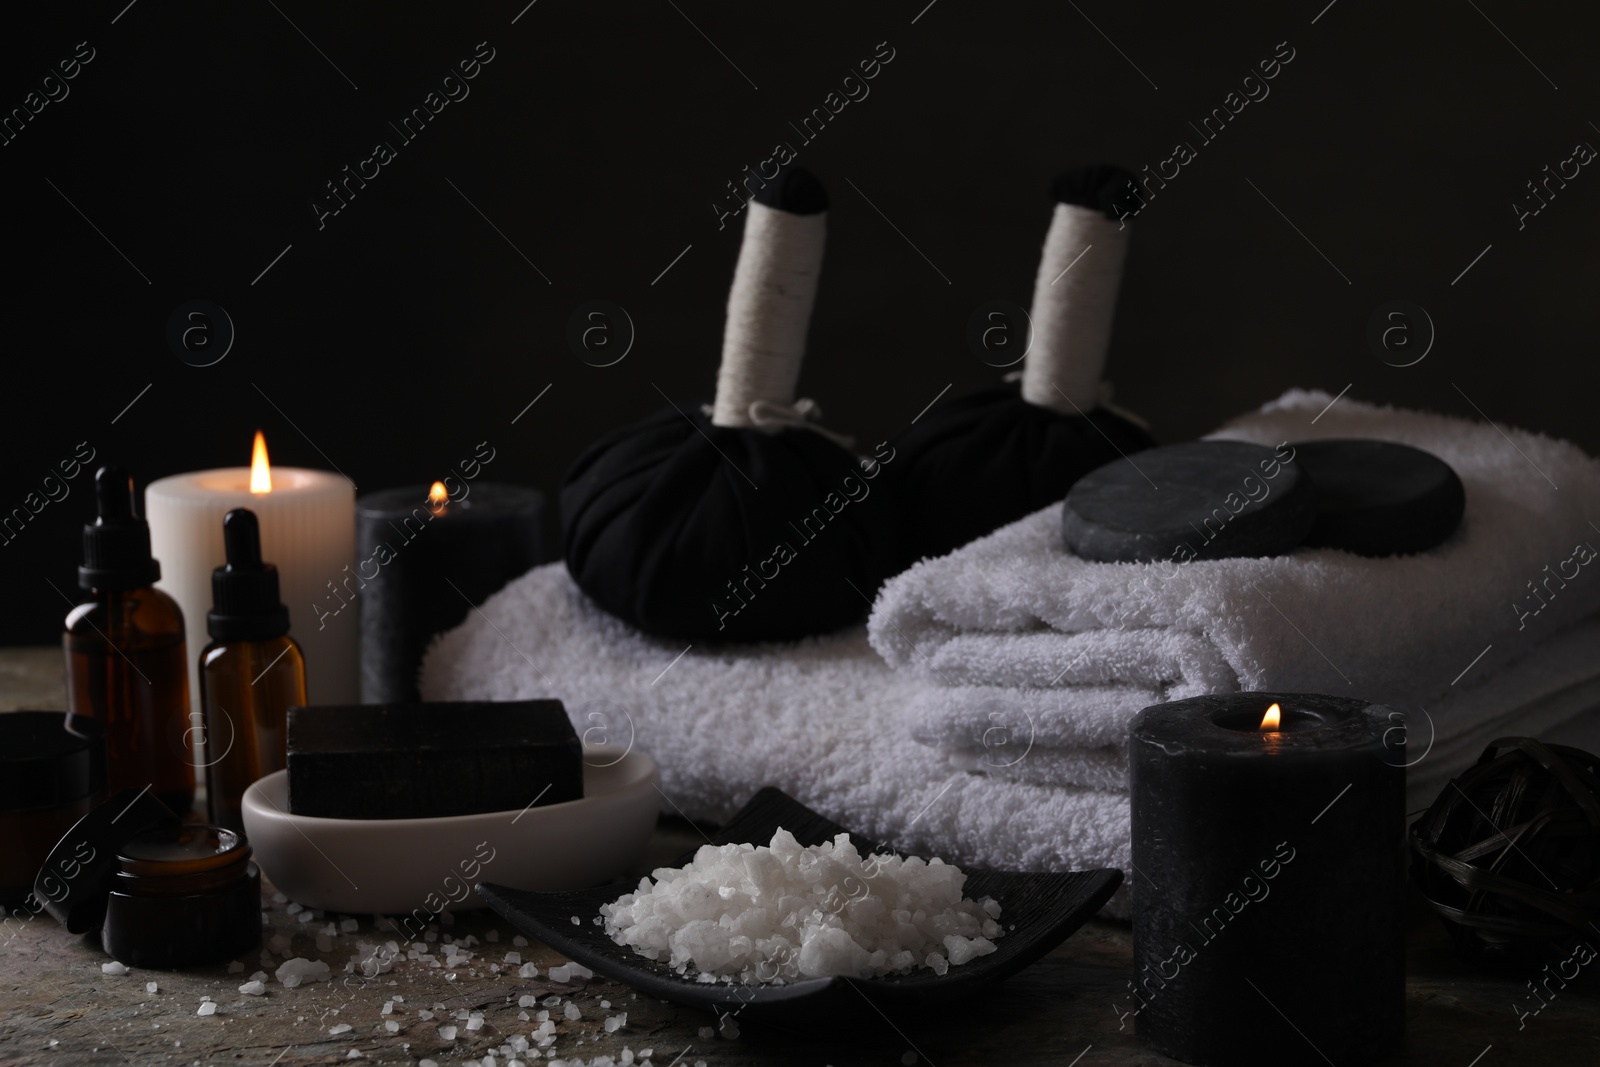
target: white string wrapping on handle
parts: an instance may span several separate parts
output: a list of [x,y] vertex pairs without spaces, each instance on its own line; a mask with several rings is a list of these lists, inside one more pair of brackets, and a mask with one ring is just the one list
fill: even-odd
[[1127,249],[1128,228],[1097,210],[1073,204],[1057,203],[1042,251],[1030,312],[1032,339],[1024,366],[1021,394],[1026,401],[1069,414],[1087,412],[1096,406]]
[[[1142,416],[1113,402],[1115,394],[1113,384],[1108,381],[1101,381],[1097,387],[1095,407],[1110,412],[1131,423],[1148,433],[1152,430],[1151,424]],[[1009,383],[1022,381],[1024,372],[1019,370],[1006,373],[1002,380]],[[1089,409],[1084,409],[1081,414],[1088,414]]]
[[[789,428],[805,429],[818,434],[847,449],[854,448],[855,437],[827,429],[819,424],[824,415],[820,406],[811,398],[800,398],[792,405],[782,405],[768,401],[754,401],[749,408],[749,427],[771,432]],[[709,417],[713,414],[713,405],[701,405],[701,412]]]
[[717,426],[777,429],[793,425],[816,429],[807,416],[816,406],[802,410],[794,399],[823,257],[827,213],[796,214],[751,201],[748,206],[740,253],[729,297],[722,354],[711,420]]

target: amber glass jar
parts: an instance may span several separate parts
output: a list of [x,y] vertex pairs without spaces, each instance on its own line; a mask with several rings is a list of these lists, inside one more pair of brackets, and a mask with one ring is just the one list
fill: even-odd
[[104,796],[106,777],[106,752],[103,728],[95,721],[54,711],[19,711],[0,715],[0,902],[8,908],[24,903],[33,886],[41,866],[61,837]]
[[162,827],[139,834],[121,846],[117,856],[118,868],[108,900],[102,933],[103,946],[113,958],[131,967],[177,968],[223,961],[254,948],[261,936],[260,875],[244,835],[206,823]]

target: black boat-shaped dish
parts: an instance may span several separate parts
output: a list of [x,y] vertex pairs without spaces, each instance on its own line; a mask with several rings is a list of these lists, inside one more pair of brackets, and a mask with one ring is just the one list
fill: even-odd
[[[973,899],[992,897],[1002,906],[999,921],[1006,932],[995,941],[997,951],[951,967],[943,976],[921,967],[909,973],[862,979],[827,977],[776,984],[703,983],[613,941],[594,920],[602,905],[638,888],[634,881],[578,891],[527,892],[485,882],[475,887],[484,901],[518,929],[601,975],[662,999],[715,1011],[793,1005],[818,998],[860,1000],[845,989],[846,985],[878,1004],[926,1003],[974,996],[1028,966],[1064,941],[1105,904],[1122,881],[1122,872],[1112,869],[1059,873],[1021,873],[975,869],[967,872],[964,894]],[[737,843],[767,844],[778,827],[789,830],[803,847],[823,843],[846,830],[776,789],[761,790],[714,838],[714,844]],[[861,854],[892,851],[852,832],[850,838]]]

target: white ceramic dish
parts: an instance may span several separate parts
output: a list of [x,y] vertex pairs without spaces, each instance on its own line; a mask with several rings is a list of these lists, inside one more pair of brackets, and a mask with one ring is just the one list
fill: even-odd
[[352,820],[298,816],[289,813],[287,771],[279,771],[252,784],[242,799],[243,822],[258,865],[274,886],[304,906],[339,912],[430,916],[439,912],[484,906],[471,887],[480,880],[537,891],[573,890],[614,880],[641,855],[657,820],[659,771],[653,758],[641,751],[595,746],[585,749],[583,799],[510,811],[428,819]]

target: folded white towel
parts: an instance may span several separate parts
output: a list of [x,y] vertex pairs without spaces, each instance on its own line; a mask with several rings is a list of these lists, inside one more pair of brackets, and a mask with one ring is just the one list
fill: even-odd
[[[496,594],[459,627],[438,639],[425,658],[421,687],[424,700],[561,698],[579,732],[637,745],[654,756],[662,768],[663,810],[714,821],[726,819],[763,786],[777,786],[836,821],[896,847],[961,863],[1004,869],[1050,871],[1129,866],[1127,798],[1125,792],[1046,787],[965,773],[951,767],[939,753],[911,740],[902,717],[908,701],[931,684],[910,673],[891,671],[868,645],[864,627],[802,642],[713,651],[678,646],[642,635],[595,607],[574,585],[562,564],[538,567]],[[1125,915],[1125,897],[1118,896],[1108,910]]]
[[[915,740],[944,751],[952,767],[1021,781],[1116,790],[1126,788],[1126,742],[1130,720],[1142,708],[1165,698],[1158,693],[1133,686],[1012,689],[997,687],[939,687],[913,694],[907,711],[908,725]],[[1420,706],[1399,705],[1411,722],[1404,761],[1410,764],[1408,788],[1412,808],[1427,805],[1450,778],[1472,764],[1490,741],[1507,734],[1539,736],[1600,705],[1600,619],[1590,618],[1562,631],[1490,676],[1452,688],[1437,702]]]
[[[1098,714],[1096,690],[1109,684],[1158,691],[1168,699],[1203,692],[1262,689],[1346,694],[1380,702],[1437,700],[1452,689],[1490,674],[1600,606],[1600,566],[1588,566],[1600,541],[1600,465],[1565,441],[1446,416],[1378,407],[1298,389],[1212,435],[1267,444],[1326,437],[1380,437],[1424,448],[1453,465],[1467,490],[1463,527],[1445,545],[1410,557],[1371,559],[1331,549],[1305,549],[1280,557],[1129,564],[1085,562],[1061,546],[1059,507],[1046,508],[942,558],[925,560],[885,584],[869,619],[870,640],[887,661],[949,685],[1084,687],[1081,713]],[[1461,733],[1472,723],[1449,724]]]

